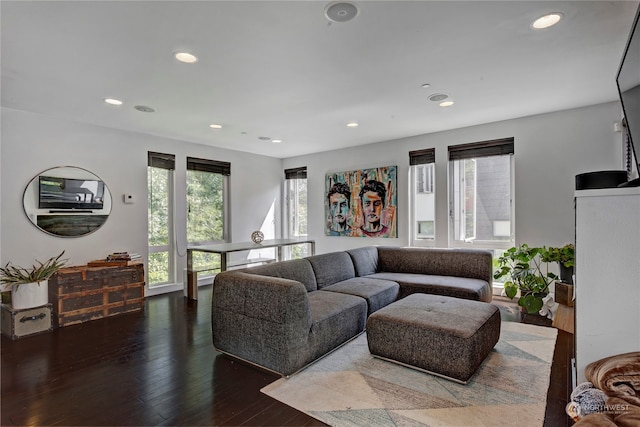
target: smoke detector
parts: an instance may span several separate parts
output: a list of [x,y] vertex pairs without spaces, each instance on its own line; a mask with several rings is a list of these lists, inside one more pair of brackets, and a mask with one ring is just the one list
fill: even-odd
[[335,22],[346,22],[351,20],[355,18],[358,14],[358,10],[356,6],[351,3],[345,2],[337,2],[331,3],[325,8],[325,15],[330,21]]

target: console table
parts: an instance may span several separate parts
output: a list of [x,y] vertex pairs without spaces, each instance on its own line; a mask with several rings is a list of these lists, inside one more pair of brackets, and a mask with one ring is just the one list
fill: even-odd
[[197,273],[193,267],[193,252],[202,252],[219,254],[221,259],[221,271],[225,271],[230,267],[250,264],[258,262],[265,262],[266,260],[262,259],[256,260],[248,259],[242,262],[231,264],[229,260],[229,254],[236,252],[264,249],[265,248],[276,248],[276,258],[268,261],[278,261],[282,260],[282,248],[288,246],[292,246],[300,244],[309,244],[312,256],[315,254],[315,240],[296,238],[288,238],[286,239],[273,239],[265,240],[258,244],[253,242],[222,243],[209,245],[191,246],[187,247],[187,298],[197,300]]

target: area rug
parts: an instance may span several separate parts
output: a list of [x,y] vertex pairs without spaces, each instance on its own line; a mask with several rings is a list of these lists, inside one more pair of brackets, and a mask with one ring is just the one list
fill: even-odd
[[435,426],[543,426],[547,393],[550,381],[550,372],[557,334],[557,329],[511,322],[502,322],[500,340],[467,385],[461,384],[375,358],[369,353],[364,333],[341,348],[289,378],[282,378],[263,388],[262,392],[331,426],[397,426],[402,427]]

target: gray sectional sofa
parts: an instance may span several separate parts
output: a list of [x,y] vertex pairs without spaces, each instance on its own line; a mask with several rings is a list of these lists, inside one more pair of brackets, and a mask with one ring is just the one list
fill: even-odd
[[363,332],[368,315],[412,293],[426,293],[489,302],[492,297],[492,255],[490,251],[476,250],[385,247],[369,246],[346,251],[336,252],[219,273],[214,280],[212,298],[212,323],[213,345],[219,351],[286,376],[295,372]]

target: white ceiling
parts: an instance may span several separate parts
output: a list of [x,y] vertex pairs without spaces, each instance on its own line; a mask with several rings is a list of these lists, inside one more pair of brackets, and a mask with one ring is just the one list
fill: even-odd
[[[356,1],[360,14],[348,23],[331,23],[324,15],[326,1],[1,1],[1,106],[121,129],[282,158],[617,100],[615,78],[638,3],[626,1],[439,1]],[[564,13],[564,19],[555,27],[534,32],[529,26],[534,19],[553,10]],[[178,63],[172,56],[175,51],[189,51],[199,56],[197,64]],[[456,104],[446,109],[427,99],[434,93],[446,93]],[[101,102],[106,96],[122,99],[125,104],[117,108]],[[155,113],[142,113],[133,108],[136,104],[154,107]],[[345,123],[355,119],[361,126],[348,129]],[[282,138],[280,145],[258,137]],[[211,123],[223,124],[222,130],[208,128]]]

